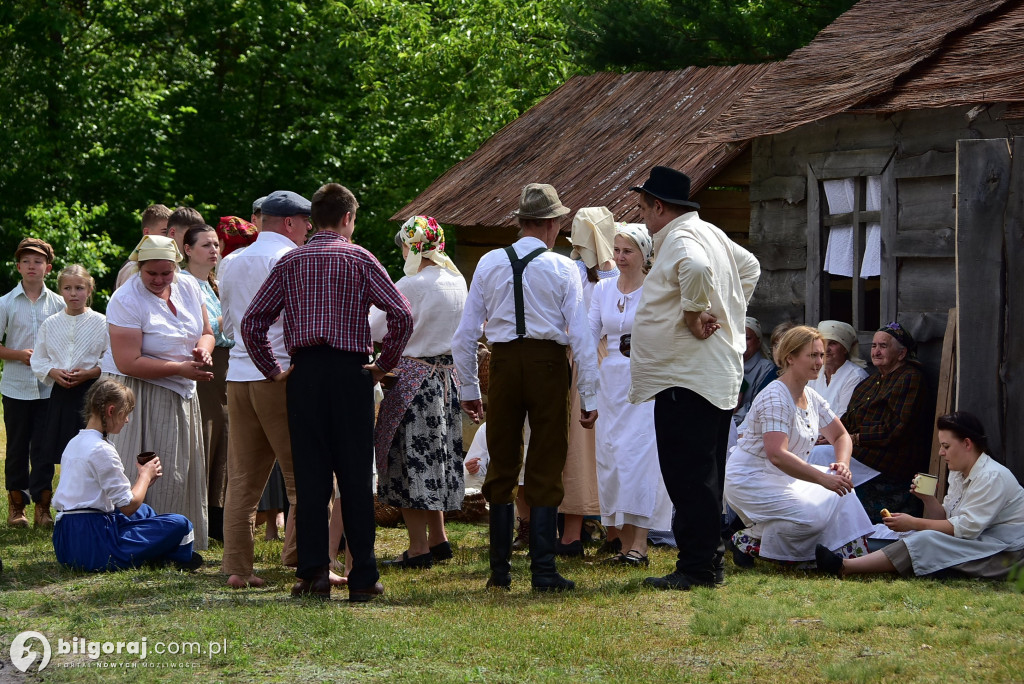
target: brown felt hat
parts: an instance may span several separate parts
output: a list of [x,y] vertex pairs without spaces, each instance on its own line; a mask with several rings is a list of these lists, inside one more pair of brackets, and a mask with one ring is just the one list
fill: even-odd
[[523,187],[517,214],[520,218],[529,219],[549,219],[559,217],[569,213],[570,209],[561,203],[554,187],[548,184],[531,183]]

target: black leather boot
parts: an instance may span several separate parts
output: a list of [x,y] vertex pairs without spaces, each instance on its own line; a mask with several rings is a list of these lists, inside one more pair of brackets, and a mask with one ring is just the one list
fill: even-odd
[[557,518],[557,507],[531,507],[530,543],[532,586],[535,591],[564,591],[574,589],[575,583],[561,576],[557,571],[555,559]]
[[511,568],[512,546],[515,516],[514,503],[502,504],[495,504],[491,503],[489,514],[489,553],[491,574],[486,586],[509,590],[511,586]]

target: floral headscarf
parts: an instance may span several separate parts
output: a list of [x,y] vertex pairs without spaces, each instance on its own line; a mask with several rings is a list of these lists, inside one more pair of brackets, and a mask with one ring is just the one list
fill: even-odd
[[403,243],[410,249],[404,265],[404,274],[411,276],[418,272],[423,258],[429,259],[438,265],[448,269],[458,275],[462,275],[453,262],[444,252],[445,243],[443,230],[433,217],[423,216],[413,216],[403,224],[400,234]]

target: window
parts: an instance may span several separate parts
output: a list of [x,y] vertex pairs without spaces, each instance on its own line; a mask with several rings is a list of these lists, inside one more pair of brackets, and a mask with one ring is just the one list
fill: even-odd
[[822,277],[823,292],[821,317],[850,322],[856,330],[874,330],[880,326],[881,222],[881,177],[876,175],[822,181],[822,188],[824,196],[822,226],[826,245]]

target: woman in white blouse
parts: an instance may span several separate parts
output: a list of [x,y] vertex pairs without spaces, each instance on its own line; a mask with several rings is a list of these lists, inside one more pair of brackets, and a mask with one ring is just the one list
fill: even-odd
[[[405,348],[403,358],[393,372],[398,377],[380,405],[375,431],[375,450],[378,474],[378,495],[383,502],[401,509],[409,537],[409,547],[396,560],[384,561],[383,565],[399,568],[430,568],[433,563],[453,557],[444,526],[444,511],[461,510],[464,497],[462,419],[451,349],[452,339],[459,324],[467,295],[467,283],[444,250],[444,232],[432,217],[414,216],[404,224],[396,236],[405,257],[404,276],[395,285],[408,300],[413,314],[413,332]],[[387,332],[385,312],[372,308],[370,316],[371,338],[381,341]]]
[[1024,559],[1024,490],[1010,471],[986,454],[987,440],[982,422],[975,416],[963,410],[937,418],[940,452],[950,471],[948,491],[941,504],[935,496],[918,493],[914,484],[910,491],[924,503],[924,518],[896,512],[882,519],[892,531],[904,533],[899,541],[863,557],[844,560],[821,546],[816,550],[819,570],[838,576],[867,573],[898,573],[904,576],[922,576],[938,573],[998,579],[1006,578],[1012,568],[1021,564]]
[[[825,352],[821,334],[814,328],[798,325],[783,335],[774,358],[782,371],[779,379],[769,384],[756,398],[745,421],[745,429],[727,463],[725,481],[725,499],[748,527],[732,537],[741,552],[755,552],[764,559],[794,562],[814,560],[818,541],[831,550],[843,549],[844,553],[861,553],[865,549],[861,539],[874,529],[854,493],[849,466],[853,445],[848,433],[822,397],[806,385],[819,374]],[[811,465],[807,460],[819,432],[835,447],[836,460],[827,467]]]
[[116,290],[107,307],[110,347],[101,364],[103,374],[131,388],[138,400],[138,412],[124,430],[112,438],[130,480],[137,476],[136,455],[143,451],[155,451],[163,463],[164,477],[147,495],[156,511],[182,514],[194,524],[196,550],[208,548],[207,484],[201,414],[196,388],[196,381],[210,382],[214,340],[201,290],[193,277],[181,277],[176,268],[182,257],[173,239],[147,234],[129,257],[139,265],[138,272]]
[[609,539],[618,539],[619,552],[608,561],[631,566],[648,566],[647,536],[649,529],[670,529],[672,504],[662,479],[655,436],[653,402],[630,404],[627,399],[630,382],[629,358],[623,354],[620,341],[623,335],[630,335],[653,249],[653,241],[643,224],[619,224],[614,237],[614,259],[620,275],[597,282],[589,310],[590,329],[596,341],[607,338],[608,355],[601,361],[597,409],[602,418],[595,425],[597,471],[602,522],[609,530]]

